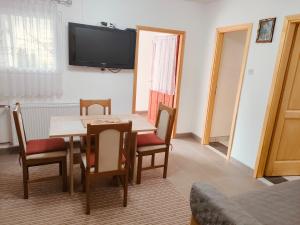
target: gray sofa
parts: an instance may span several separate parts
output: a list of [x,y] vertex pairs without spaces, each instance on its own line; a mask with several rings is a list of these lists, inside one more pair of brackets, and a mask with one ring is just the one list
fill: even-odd
[[207,184],[199,183],[194,183],[191,190],[190,199],[190,204],[192,212],[192,224],[207,225],[300,225],[300,180],[296,180],[279,184],[256,191],[229,198],[220,193],[213,187]]

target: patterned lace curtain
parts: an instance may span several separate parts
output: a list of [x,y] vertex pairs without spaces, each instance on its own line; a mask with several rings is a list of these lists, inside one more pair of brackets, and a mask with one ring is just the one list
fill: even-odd
[[61,47],[62,20],[54,2],[50,0],[0,0],[0,97],[5,97],[9,98],[16,97],[52,97],[62,95],[61,67],[61,53],[62,45]]

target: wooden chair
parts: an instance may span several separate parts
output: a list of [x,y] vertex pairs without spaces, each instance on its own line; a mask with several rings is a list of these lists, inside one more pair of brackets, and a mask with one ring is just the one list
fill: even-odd
[[[86,213],[90,215],[90,185],[93,180],[101,177],[114,176],[119,176],[123,182],[124,195],[123,204],[125,208],[127,205],[128,180],[129,164],[129,160],[127,156],[129,152],[130,146],[132,123],[127,123],[95,125],[87,124],[87,146],[86,153],[81,153],[81,165],[82,181],[84,184],[84,189],[86,192]],[[95,148],[94,150],[91,144],[91,137],[95,137]]]
[[28,199],[28,186],[30,182],[34,182],[41,181],[53,178],[54,177],[42,178],[37,180],[33,180],[29,181],[29,167],[58,163],[59,165],[59,175],[62,177],[63,191],[67,191],[67,164],[66,160],[67,152],[67,146],[62,138],[43,139],[37,140],[33,140],[27,141],[20,107],[20,103],[16,103],[16,107],[13,113],[14,120],[18,138],[20,151],[20,156],[22,164],[23,172],[24,198],[24,199]]
[[111,99],[107,99],[103,100],[100,99],[96,100],[84,99],[80,99],[80,115],[110,115],[111,113]]
[[[81,116],[86,115],[111,115],[111,99],[80,99],[80,114]],[[81,152],[84,152],[86,148],[86,137],[81,137],[80,140],[81,147],[80,148]],[[75,155],[75,162],[78,162],[78,157],[79,156]],[[94,140],[92,140],[92,143],[94,143]]]
[[[168,107],[160,103],[157,117],[156,122],[157,131],[153,133],[141,134],[137,134],[137,155],[138,159],[137,172],[137,178],[136,183],[139,184],[141,183],[141,176],[142,170],[146,170],[151,169],[163,167],[164,168],[163,173],[163,178],[166,178],[167,174],[168,160],[170,143],[173,126],[175,117],[176,109]],[[155,153],[162,153],[165,153],[164,165],[155,165]],[[142,166],[143,157],[146,156],[152,155],[151,162],[151,166],[144,168]]]

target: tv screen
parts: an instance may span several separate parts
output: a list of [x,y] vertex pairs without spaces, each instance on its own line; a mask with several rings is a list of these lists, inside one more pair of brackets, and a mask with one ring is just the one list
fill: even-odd
[[122,30],[81,24],[73,23],[69,23],[69,64],[72,65],[96,67],[109,68],[130,69],[134,69],[134,63],[136,35],[135,30]]

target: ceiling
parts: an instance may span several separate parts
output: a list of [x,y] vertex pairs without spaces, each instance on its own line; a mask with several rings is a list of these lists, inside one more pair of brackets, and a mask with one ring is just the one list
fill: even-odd
[[184,0],[186,1],[190,1],[202,3],[205,3],[219,1],[217,0]]

